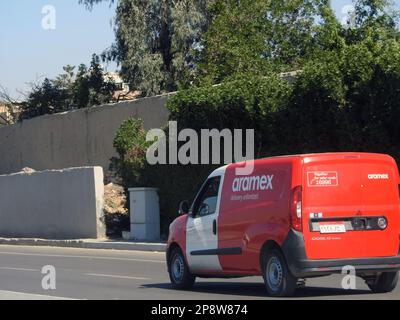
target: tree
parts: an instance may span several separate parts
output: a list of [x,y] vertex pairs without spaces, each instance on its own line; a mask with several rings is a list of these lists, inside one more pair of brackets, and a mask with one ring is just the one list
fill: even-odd
[[55,85],[69,89],[72,87],[74,80],[75,72],[74,74],[75,66],[67,65],[63,67],[64,73],[57,76],[54,82]]
[[[179,1],[167,0],[150,0],[146,1],[136,0],[119,0],[116,11],[115,24],[116,41],[109,50],[104,53],[103,58],[117,61],[120,65],[123,78],[135,88],[141,91],[144,96],[152,95],[175,90],[188,82],[194,70],[194,64],[196,60],[195,49],[199,43],[202,34],[207,28],[209,19],[206,0],[183,0]],[[101,2],[101,0],[79,0],[89,8],[94,4]]]
[[355,13],[354,11],[355,21],[354,26],[345,30],[344,35],[348,43],[352,43],[362,41],[369,37],[374,41],[381,41],[385,39],[395,38],[400,39],[400,34],[398,29],[399,15],[399,11],[392,8],[390,0],[356,0],[355,3]]
[[12,97],[11,96],[7,90],[7,89],[0,85],[0,106],[5,107],[8,114],[8,116],[7,116],[0,114],[0,121],[6,124],[11,124],[15,123],[18,119],[18,111],[17,111],[20,105],[20,102],[19,102]]
[[84,63],[79,66],[76,75],[74,71],[76,67],[68,65],[63,68],[64,72],[54,79],[45,78],[43,82],[31,84],[31,88],[24,101],[21,105],[21,109],[20,120],[29,119],[38,116],[94,106],[111,102],[116,88],[115,84],[105,79],[99,56],[93,54],[89,69]]
[[88,70],[86,65],[85,64],[81,64],[78,68],[75,81],[73,85],[73,99],[74,103],[77,108],[84,108],[89,105],[89,82],[87,78],[87,76]]
[[28,119],[39,116],[47,114],[52,114],[68,110],[71,106],[67,103],[70,101],[70,92],[66,89],[59,86],[49,79],[45,78],[41,84],[37,84],[33,85],[32,90],[29,94],[26,101],[22,103],[21,108],[20,120]]
[[293,70],[300,68],[310,55],[315,45],[315,32],[322,23],[317,22],[333,15],[328,0],[288,0],[280,1],[258,0],[221,0],[215,2],[211,8],[213,18],[209,29],[204,36],[200,73],[212,83],[218,83],[238,73],[250,73],[261,75],[271,71],[279,72]]
[[83,108],[106,103],[111,102],[113,93],[116,89],[115,84],[104,79],[104,73],[100,63],[100,57],[94,54],[92,57],[91,63],[89,69],[84,65],[79,66],[76,78],[72,88],[73,92],[73,103],[78,108]]
[[[125,79],[146,95],[150,95],[182,88],[191,83],[202,83],[213,84],[228,80],[239,73],[262,75],[271,71],[280,72],[302,69],[308,61],[315,59],[325,51],[334,51],[341,52],[345,44],[355,43],[367,38],[376,41],[386,38],[400,38],[397,26],[399,13],[391,9],[389,0],[355,0],[354,25],[345,27],[340,24],[331,6],[331,0],[284,0],[280,1],[260,0],[183,0],[179,1],[167,0],[158,1],[118,0],[115,23],[116,41],[112,48],[105,53],[104,57],[119,62]],[[79,0],[89,8],[102,0]],[[103,0],[113,4],[114,0]]]
[[212,15],[212,22],[208,31],[204,35],[202,43],[203,50],[199,51],[200,61],[200,73],[202,78],[206,78],[211,84],[222,82],[225,78],[236,73],[245,72],[253,72],[257,74],[261,74],[271,69],[270,63],[261,56],[266,50],[265,35],[267,31],[265,21],[262,12],[265,12],[268,5],[266,1],[253,1],[249,0],[239,1],[228,0],[230,1],[216,1],[210,8]]

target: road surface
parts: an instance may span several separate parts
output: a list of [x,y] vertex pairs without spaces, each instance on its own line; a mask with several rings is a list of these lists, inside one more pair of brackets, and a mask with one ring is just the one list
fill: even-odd
[[[227,299],[231,300],[262,299],[271,299],[266,297],[261,278],[257,277],[229,280],[200,279],[192,290],[183,292],[174,290],[170,286],[165,264],[164,253],[138,252],[82,249],[35,247],[0,246],[0,299],[93,299],[178,300],[183,299],[200,300]],[[342,276],[337,275],[328,277],[308,280],[306,287],[298,290],[295,299],[400,299],[400,284],[392,294],[372,294],[361,279],[357,283],[357,290],[345,290],[341,289]],[[42,268],[47,265],[54,266],[56,271],[56,290],[43,290],[42,285],[43,276]]]

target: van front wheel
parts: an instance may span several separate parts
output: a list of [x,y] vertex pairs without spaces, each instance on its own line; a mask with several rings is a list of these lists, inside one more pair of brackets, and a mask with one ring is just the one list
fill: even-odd
[[190,289],[194,285],[195,281],[195,277],[190,272],[185,260],[184,256],[179,248],[174,248],[170,254],[169,265],[169,273],[171,282],[173,286],[177,289]]
[[368,287],[370,288],[372,292],[377,293],[385,293],[392,292],[396,287],[398,282],[399,274],[398,272],[384,272],[380,274],[371,282],[367,282]]
[[262,261],[263,275],[264,281],[268,294],[273,297],[283,297],[292,296],[296,290],[297,284],[298,279],[293,276],[288,267],[285,259],[281,252],[276,249],[274,249],[269,252],[263,255]]

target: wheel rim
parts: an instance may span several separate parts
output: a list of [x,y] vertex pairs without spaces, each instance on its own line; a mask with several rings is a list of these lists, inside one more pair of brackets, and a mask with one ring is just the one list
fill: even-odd
[[275,257],[272,257],[268,262],[266,269],[266,278],[268,285],[271,290],[275,292],[279,290],[281,286],[283,278],[283,268],[281,263],[279,259]]
[[183,259],[181,255],[177,254],[176,254],[173,259],[172,268],[172,274],[175,281],[176,282],[181,282],[184,272],[184,268],[185,268]]

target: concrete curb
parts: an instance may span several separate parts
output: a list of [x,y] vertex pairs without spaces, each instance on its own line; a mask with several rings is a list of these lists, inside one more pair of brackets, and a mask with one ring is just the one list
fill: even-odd
[[146,251],[165,252],[166,248],[166,243],[158,243],[136,242],[131,241],[91,240],[79,240],[81,239],[73,240],[57,240],[35,239],[11,238],[0,238],[0,245],[8,245],[31,246],[63,247],[68,248],[100,249],[121,250],[142,251]]

